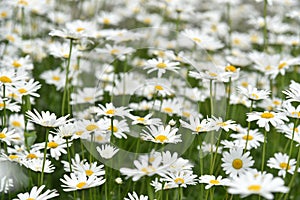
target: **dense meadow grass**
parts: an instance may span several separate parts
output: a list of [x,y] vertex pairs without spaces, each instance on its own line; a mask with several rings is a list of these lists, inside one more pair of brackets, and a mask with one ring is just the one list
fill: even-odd
[[0,158],[0,199],[41,200],[53,199],[158,200],[208,199],[212,200],[259,199],[300,199],[299,183],[300,144],[300,40],[300,3],[296,0],[121,0],[1,0],[0,5]]

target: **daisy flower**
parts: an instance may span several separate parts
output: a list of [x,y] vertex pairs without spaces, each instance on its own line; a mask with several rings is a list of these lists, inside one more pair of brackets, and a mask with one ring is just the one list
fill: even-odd
[[300,84],[292,80],[288,90],[284,90],[283,92],[286,96],[287,94],[287,98],[288,100],[286,101],[292,102],[297,101],[295,102],[300,102]]
[[170,124],[165,127],[162,125],[158,126],[158,127],[151,125],[147,127],[148,131],[144,130],[143,129],[143,133],[141,133],[141,139],[148,141],[152,141],[151,142],[164,144],[165,143],[175,143],[175,144],[182,141],[181,139],[181,135],[176,135],[178,128],[171,128]]
[[200,121],[200,117],[198,116],[190,115],[189,119],[189,123],[186,122],[180,119],[181,126],[183,127],[191,130],[193,134],[199,134],[201,132],[207,132],[212,130],[210,124],[209,124],[207,119],[202,119],[204,120]]
[[106,103],[105,106],[98,104],[99,107],[101,107],[96,110],[97,115],[102,115],[110,117],[119,116],[124,118],[124,117],[129,115],[129,112],[132,110],[127,108],[122,106],[123,107],[116,107],[111,103]]
[[58,135],[62,138],[64,138],[62,139],[71,138],[75,133],[75,125],[72,123],[68,123],[63,125],[62,125],[58,127],[58,128],[54,130],[56,131],[49,131],[52,133]]
[[181,63],[177,62],[172,62],[168,60],[164,60],[161,58],[156,58],[158,59],[153,58],[153,59],[148,60],[144,68],[145,70],[150,69],[146,72],[149,73],[156,71],[158,72],[158,78],[161,78],[164,73],[166,73],[167,70],[172,71],[178,73],[179,66],[178,68],[177,66]]
[[43,164],[43,159],[44,158],[36,158],[38,159],[33,159],[25,161],[25,166],[26,166],[33,171],[38,172],[42,172],[43,165],[44,165],[44,173],[53,173],[55,169],[55,168],[51,162],[51,161],[47,159],[45,160],[45,164]]
[[[12,114],[9,116],[9,120],[8,123],[9,127],[10,127],[18,131],[24,130],[25,129],[24,116],[25,115],[17,114]],[[27,130],[33,130],[34,128],[33,124],[31,122],[27,122],[26,126]]]
[[124,57],[124,55],[131,54],[135,51],[133,48],[124,46],[115,45],[111,46],[110,44],[106,44],[105,47],[106,48],[98,48],[97,47],[96,52],[103,54],[107,54],[115,58],[120,59],[122,60]]
[[77,174],[77,176],[75,173],[71,173],[70,176],[69,176],[65,174],[60,180],[63,184],[61,186],[65,192],[87,189],[89,188],[96,187],[103,184],[105,182],[105,178],[104,180],[103,177],[91,176],[86,176],[86,173]]
[[299,120],[300,116],[300,105],[298,105],[296,109],[292,104],[290,104],[292,103],[288,101],[284,101],[282,104],[282,109],[279,110],[283,111],[288,117],[294,118],[298,118]]
[[211,127],[215,130],[218,131],[220,128],[226,131],[227,132],[228,132],[230,128],[231,130],[235,131],[237,127],[235,123],[235,121],[231,120],[223,121],[223,120],[220,116],[219,118],[212,116],[212,118],[209,118],[207,119],[210,126]]
[[3,59],[3,60],[2,64],[9,68],[15,69],[32,70],[33,68],[32,60],[31,59],[29,55],[28,55],[24,57],[17,57],[19,58],[7,56],[6,55]]
[[274,154],[274,157],[271,157],[267,162],[267,166],[271,168],[279,169],[278,176],[282,176],[284,178],[287,172],[291,174],[293,174],[295,170],[296,160],[294,159],[290,159],[289,161],[289,157],[287,154],[279,152]]
[[35,112],[29,111],[27,111],[26,114],[29,120],[30,121],[34,123],[38,124],[44,127],[57,127],[65,124],[68,122],[72,121],[72,119],[66,119],[70,116],[69,115],[63,116],[59,118],[54,114],[56,113],[51,113],[48,111],[41,111],[41,115],[35,108],[34,111]]
[[97,19],[98,22],[103,25],[116,25],[122,20],[120,16],[115,13],[111,12],[108,12],[102,11]]
[[64,88],[65,80],[65,73],[59,68],[54,69],[56,70],[48,70],[43,72],[40,76],[46,83],[50,85],[54,85],[56,88],[56,90],[62,90]]
[[21,193],[16,196],[18,197],[12,200],[34,200],[46,200],[51,199],[55,197],[59,196],[59,192],[58,194],[56,190],[46,190],[43,194],[42,191],[45,187],[45,185],[43,185],[39,187],[35,186],[32,188],[30,192],[22,193]]
[[268,173],[269,174],[254,174],[250,172],[245,173],[233,178],[233,180],[229,184],[228,192],[232,194],[240,194],[242,198],[246,197],[252,194],[257,194],[267,199],[273,199],[274,197],[273,193],[279,192],[283,193],[287,193],[289,189],[288,187],[284,186],[284,182],[282,178],[276,177],[274,178],[272,174]]
[[102,158],[107,159],[111,159],[119,150],[119,149],[115,147],[108,144],[104,145],[100,146],[102,147],[97,146],[96,149]]
[[270,129],[269,123],[270,123],[275,127],[284,124],[284,121],[289,121],[289,120],[285,115],[284,113],[277,113],[270,111],[264,111],[263,113],[261,112],[257,112],[247,113],[247,121],[249,122],[258,120],[257,121],[257,123],[259,127],[264,127],[266,131],[269,131]]
[[201,175],[203,176],[199,177],[199,183],[203,183],[208,184],[205,187],[205,189],[209,189],[213,186],[219,185],[223,186],[227,186],[228,182],[229,184],[229,179],[222,179],[222,176],[218,176],[217,178],[213,175]]
[[20,81],[23,81],[28,78],[27,75],[27,73],[18,74],[14,69],[10,69],[8,70],[4,68],[1,68],[0,73],[0,86],[5,85],[14,85]]
[[13,179],[9,178],[8,178],[5,176],[3,176],[0,181],[0,193],[5,193],[5,194],[9,192],[7,191],[11,190],[9,189],[13,187]]
[[258,90],[257,88],[250,85],[248,85],[247,88],[239,86],[237,89],[239,93],[243,95],[249,99],[253,101],[259,101],[257,100],[267,99],[270,93],[270,91],[268,90]]
[[231,134],[230,137],[235,138],[237,139],[242,146],[243,143],[245,147],[245,145],[247,140],[248,140],[247,145],[247,150],[249,150],[253,148],[255,148],[255,149],[261,145],[259,144],[264,142],[264,135],[257,131],[259,130],[257,129],[253,130],[249,130],[249,134],[248,135],[246,130],[239,131],[241,132],[235,134]]
[[151,118],[153,114],[154,113],[150,113],[145,116],[144,117],[131,115],[130,113],[129,118],[133,120],[132,123],[132,125],[140,124],[145,125],[153,125],[158,126],[162,124],[161,119],[159,118]]
[[217,151],[218,154],[221,154],[222,152],[222,147],[218,147],[218,150],[217,147],[215,144],[207,143],[204,141],[203,141],[200,149],[200,146],[197,146],[197,149],[202,151],[204,152],[211,153],[215,153]]
[[300,143],[300,125],[298,125],[298,126],[294,128],[294,123],[289,123],[291,124],[285,125],[285,124],[278,127],[277,128],[278,131],[284,133],[284,136],[290,139],[292,139],[298,143]]
[[74,173],[79,175],[83,173],[84,174],[85,172],[86,176],[93,176],[100,177],[104,175],[105,175],[105,171],[103,169],[104,165],[101,165],[97,166],[97,162],[90,163],[86,161],[85,163],[83,159],[83,162],[78,162],[74,163],[73,168],[72,168]]
[[106,118],[105,123],[105,127],[107,127],[107,129],[106,129],[109,134],[112,133],[113,133],[114,136],[120,139],[123,138],[127,139],[127,134],[126,136],[125,132],[130,132],[130,130],[129,128],[126,120],[123,120],[119,121],[115,119],[113,121],[113,127],[110,119]]
[[4,128],[0,133],[0,140],[1,142],[5,142],[7,145],[11,145],[11,143],[16,141],[20,136],[17,132],[16,134],[14,128],[13,130],[9,130],[6,128]]
[[134,190],[132,194],[130,193],[127,194],[128,198],[125,197],[124,200],[148,200],[148,196],[142,195],[138,196],[138,195]]
[[228,173],[230,177],[235,177],[244,173],[249,170],[253,166],[254,162],[252,159],[251,155],[250,157],[250,152],[247,152],[243,154],[243,149],[241,148],[237,148],[239,149],[230,149],[229,152],[225,152],[223,153],[222,162],[223,162],[221,166],[227,175]]
[[30,79],[29,81],[22,81],[15,84],[13,92],[14,93],[17,95],[23,96],[28,95],[35,97],[40,97],[40,96],[37,92],[41,87],[41,85],[38,81],[34,81],[34,79]]
[[175,98],[173,99],[169,99],[165,100],[165,98],[162,102],[162,104],[160,101],[156,101],[154,106],[158,111],[160,108],[160,111],[169,115],[180,114],[182,109],[182,104],[180,104],[179,100]]
[[87,103],[90,104],[94,104],[96,101],[101,100],[101,96],[103,95],[103,91],[101,90],[97,90],[94,88],[90,87],[86,87],[81,90],[79,90],[75,93],[72,93],[71,96],[71,100],[70,104],[74,105],[79,104]]
[[195,185],[197,184],[196,177],[197,179],[197,175],[194,175],[192,171],[185,170],[183,171],[179,171],[171,173],[172,172],[166,172],[168,173],[164,174],[160,180],[164,182],[172,187],[182,187],[186,188],[189,185]]

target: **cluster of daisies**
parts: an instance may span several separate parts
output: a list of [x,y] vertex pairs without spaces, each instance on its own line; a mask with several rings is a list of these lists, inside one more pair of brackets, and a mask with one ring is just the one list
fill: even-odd
[[161,0],[100,1],[96,0],[75,1],[35,0],[2,0],[0,4],[0,151],[0,198],[25,200],[44,199],[105,199],[146,200],[175,198],[180,199],[231,199],[235,196],[271,199],[286,199],[299,196],[296,186],[300,169],[300,77],[300,50],[299,45],[300,3],[296,0]]

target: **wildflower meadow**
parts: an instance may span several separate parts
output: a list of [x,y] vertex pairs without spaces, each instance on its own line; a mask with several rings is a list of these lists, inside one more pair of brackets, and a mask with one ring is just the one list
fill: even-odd
[[0,195],[0,200],[45,200],[49,199],[102,200],[228,200],[246,199],[253,200],[274,199],[279,200],[300,199],[300,49],[300,2],[296,0],[0,0]]

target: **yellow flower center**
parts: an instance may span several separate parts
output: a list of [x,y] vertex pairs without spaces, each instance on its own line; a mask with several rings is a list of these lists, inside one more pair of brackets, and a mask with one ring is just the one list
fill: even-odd
[[280,69],[284,68],[287,64],[286,62],[283,62],[279,64],[278,69]]
[[298,130],[300,129],[296,128],[295,127],[294,132],[298,133],[300,131]]
[[35,198],[28,198],[25,200],[35,200]]
[[18,68],[22,66],[21,63],[15,60],[14,60],[12,64],[15,68]]
[[31,153],[27,155],[26,158],[30,159],[34,159],[38,158],[36,155],[36,154]]
[[209,75],[212,77],[217,77],[217,74],[212,72],[209,72]]
[[232,167],[236,169],[241,169],[243,166],[243,161],[240,159],[234,159],[232,163]]
[[192,38],[192,40],[198,43],[201,43],[202,42],[200,38],[196,37]]
[[213,184],[216,185],[221,183],[217,180],[210,180],[209,182],[211,183],[209,184]]
[[100,135],[99,135],[95,137],[95,141],[101,142],[105,139]]
[[225,122],[220,122],[218,123],[217,124],[217,125],[222,127],[227,126],[227,123]]
[[85,132],[83,131],[79,131],[75,132],[76,135],[80,136]]
[[7,12],[4,11],[0,13],[0,16],[3,18],[7,17]]
[[226,65],[225,70],[231,72],[236,72],[237,69],[235,69],[237,68],[231,65],[228,66],[227,67]]
[[278,106],[279,105],[281,104],[280,101],[276,100],[275,101],[274,99],[273,104]]
[[9,158],[13,160],[19,158],[19,156],[17,155],[9,155]]
[[52,141],[50,142],[49,142],[47,146],[50,148],[54,148],[58,147],[58,143]]
[[289,163],[283,162],[282,162],[279,164],[280,168],[285,169],[291,170],[290,169],[292,168],[287,164]]
[[168,139],[165,135],[159,135],[155,137],[155,141],[160,141],[162,143],[166,142],[164,141]]
[[120,52],[118,49],[112,49],[110,52],[110,54],[114,55]]
[[252,92],[251,97],[252,97],[256,99],[260,98],[259,97],[257,94],[253,93]]
[[146,120],[144,118],[140,117],[136,119],[138,120],[136,121],[143,122]]
[[76,187],[80,189],[83,188],[86,184],[86,182],[81,182],[76,185]]
[[94,98],[92,97],[85,97],[84,100],[85,101],[87,102],[92,100]]
[[12,125],[15,127],[21,127],[21,123],[17,121],[12,121]]
[[237,38],[235,38],[234,40],[233,38],[233,43],[237,45],[239,45],[241,42],[241,40]]
[[169,107],[167,107],[163,109],[165,112],[169,113],[173,113],[173,109]]
[[246,135],[242,137],[242,139],[247,140],[252,140],[253,138],[253,136],[249,135],[248,136]]
[[161,62],[157,64],[156,67],[162,69],[166,68],[167,66],[165,63]]
[[273,114],[269,112],[264,112],[266,113],[262,113],[261,116],[263,118],[269,119],[274,117],[274,115]]
[[60,77],[58,76],[54,76],[56,75],[52,76],[52,80],[57,81],[61,80],[60,79]]
[[268,71],[272,69],[273,68],[269,65],[265,67],[265,70]]
[[6,138],[6,134],[2,132],[0,134],[0,139],[2,139]]
[[85,172],[87,176],[91,176],[94,172],[91,170],[85,170]]
[[241,85],[246,88],[248,87],[249,83],[247,82],[242,82]]
[[165,88],[161,87],[163,86],[157,85],[155,87],[156,90],[163,90]]
[[196,132],[200,132],[200,131],[202,127],[203,126],[199,126],[199,125],[195,128]]
[[190,117],[191,113],[189,112],[184,111],[182,112],[183,116],[188,117]]
[[29,5],[27,4],[29,3],[25,0],[19,0],[18,3],[19,4],[25,6]]
[[[115,126],[113,126],[113,132],[117,132],[118,130],[119,129]],[[112,130],[111,126],[107,129],[110,131]]]
[[1,82],[4,83],[12,83],[12,81],[9,77],[5,76],[1,76],[0,79]]
[[155,171],[155,168],[152,166],[148,166],[150,167],[145,167],[141,169],[142,172],[146,174],[150,174],[148,173],[153,172]]
[[76,30],[77,32],[81,32],[82,31],[86,29],[82,27],[78,27]]
[[290,114],[295,115],[298,117],[300,117],[300,112],[297,112],[295,111]]
[[142,21],[146,24],[150,24],[152,20],[150,18],[146,18]]
[[4,107],[4,103],[0,103],[0,107]]
[[183,178],[177,177],[179,178],[177,178],[173,181],[177,184],[184,184],[184,182],[185,182]]
[[26,93],[28,91],[26,89],[22,88],[18,89],[18,91],[22,94]]
[[69,54],[67,53],[62,55],[64,56],[63,57],[67,59],[69,58]]
[[111,20],[107,18],[104,18],[103,20],[103,24],[108,25],[111,23]]
[[95,131],[93,130],[98,129],[98,126],[94,124],[90,124],[86,126],[86,130],[91,131]]
[[112,115],[115,114],[115,110],[114,109],[110,109],[106,111],[106,114]]
[[248,190],[252,191],[257,192],[261,190],[261,185],[250,185],[249,187],[248,185]]
[[5,36],[7,37],[5,38],[11,42],[15,42],[15,38],[11,35],[7,35],[9,36]]

